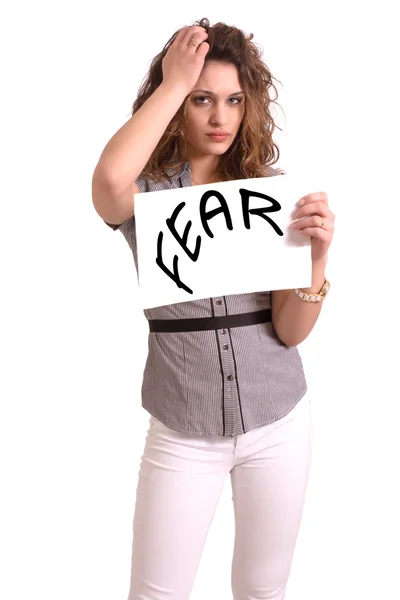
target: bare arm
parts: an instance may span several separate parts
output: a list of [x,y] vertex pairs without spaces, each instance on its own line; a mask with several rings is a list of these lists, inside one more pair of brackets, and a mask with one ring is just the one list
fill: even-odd
[[[133,195],[138,192],[136,181],[171,121],[186,97],[194,87],[202,70],[209,47],[205,41],[208,35],[204,28],[197,26],[181,28],[162,61],[163,81],[140,108],[111,138],[102,152],[92,177],[92,199],[97,213],[108,223],[120,223],[134,214]],[[201,43],[198,47],[190,44],[190,38],[195,37]]]
[[162,83],[135,114],[117,131],[104,148],[92,177],[92,199],[96,212],[109,224],[120,224],[132,217],[134,213],[134,195],[140,191],[135,182],[148,160],[170,121],[185,98],[185,91],[180,88],[174,88]]
[[184,87],[173,86],[163,82],[132,117],[114,134],[105,147],[96,166],[95,174],[100,174],[112,184],[117,193],[124,190],[135,181],[140,174],[165,131],[168,125],[185,99],[187,93]]
[[[306,339],[312,330],[319,316],[322,306],[322,302],[318,303],[306,302],[301,299],[295,294],[293,290],[278,290],[271,292],[272,318],[273,325],[276,333],[282,342],[288,346],[296,346]],[[317,293],[321,288],[324,282],[326,265],[327,261],[323,261],[313,263],[312,274],[312,284],[310,288],[304,288],[307,294]]]

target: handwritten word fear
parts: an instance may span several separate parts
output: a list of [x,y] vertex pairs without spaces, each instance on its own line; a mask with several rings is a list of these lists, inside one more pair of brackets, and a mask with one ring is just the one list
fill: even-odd
[[[250,230],[250,215],[256,215],[269,223],[277,235],[283,236],[283,232],[266,213],[272,213],[280,210],[281,206],[277,200],[267,195],[241,188],[239,191],[241,196],[243,219],[245,228]],[[206,234],[212,239],[214,236],[209,226],[208,222],[222,212],[225,218],[227,229],[231,231],[233,230],[232,220],[227,203],[223,195],[219,192],[215,190],[208,190],[201,197],[199,208],[200,216],[203,228]],[[193,262],[197,261],[199,257],[201,244],[201,238],[199,234],[197,237],[195,247],[192,252],[187,245],[189,233],[192,223],[189,219],[182,236],[177,231],[175,227],[175,222],[178,215],[185,205],[185,202],[181,202],[175,209],[169,219],[165,219],[169,230],[185,252]],[[156,262],[163,272],[174,281],[179,288],[183,289],[190,294],[194,294],[192,290],[182,282],[179,276],[178,265],[178,257],[176,254],[173,259],[173,271],[171,272],[163,262],[162,251],[163,232],[159,231],[157,246],[157,255]],[[249,201],[250,197],[257,197],[271,202],[271,206],[249,209]],[[212,197],[216,197],[220,203],[220,207],[206,212],[207,201]]]

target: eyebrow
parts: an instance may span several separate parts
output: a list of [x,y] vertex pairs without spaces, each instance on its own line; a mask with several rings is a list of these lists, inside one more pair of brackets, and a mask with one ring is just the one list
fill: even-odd
[[[212,96],[216,96],[216,94],[208,90],[200,89],[196,89],[198,90],[193,90],[192,94],[193,93],[200,92],[205,93]],[[229,95],[229,96],[240,95],[244,94],[244,91],[239,91]]]

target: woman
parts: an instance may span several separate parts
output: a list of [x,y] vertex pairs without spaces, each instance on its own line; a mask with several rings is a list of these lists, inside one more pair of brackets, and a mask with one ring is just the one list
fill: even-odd
[[[310,406],[302,364],[296,345],[306,338],[315,324],[329,283],[324,278],[328,249],[332,240],[334,216],[322,191],[307,195],[296,209],[294,228],[311,238],[313,275],[311,288],[234,295],[184,302],[143,311],[150,324],[148,357],[143,376],[142,405],[152,415],[139,475],[134,522],[130,600],[188,600],[211,521],[228,473],[231,477],[235,520],[235,543],[232,567],[233,599],[284,599],[307,486],[311,454],[311,423]],[[178,30],[155,59],[133,105],[132,118],[113,136],[104,149],[93,176],[93,201],[97,212],[109,226],[121,231],[130,245],[137,269],[136,237],[133,198],[135,193],[280,174],[270,166],[278,161],[279,151],[271,137],[275,126],[270,112],[272,77],[251,37],[220,22],[211,28],[205,18],[197,25]]]

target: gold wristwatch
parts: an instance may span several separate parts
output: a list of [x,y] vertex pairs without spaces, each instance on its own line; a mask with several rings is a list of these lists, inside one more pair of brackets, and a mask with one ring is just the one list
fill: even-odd
[[293,291],[303,300],[309,302],[322,302],[326,296],[330,288],[330,283],[325,277],[324,283],[320,290],[317,294],[309,294],[300,289],[297,288]]

